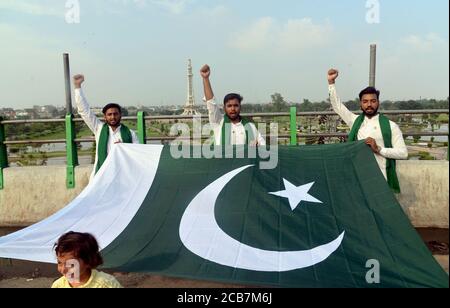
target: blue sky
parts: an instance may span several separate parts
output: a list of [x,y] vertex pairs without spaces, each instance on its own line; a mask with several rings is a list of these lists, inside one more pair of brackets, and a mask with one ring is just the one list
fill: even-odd
[[416,0],[369,0],[379,3],[379,23],[368,23],[365,16],[373,10],[366,8],[367,0],[332,1],[328,0],[122,0],[80,0],[80,23],[66,23],[67,5],[75,0],[0,0],[0,66],[3,76],[0,86],[0,107],[20,108],[46,104],[64,105],[62,53],[70,52],[72,73],[84,73],[86,77],[86,91],[91,104],[100,106],[108,102],[117,102],[126,105],[141,105],[184,104],[186,97],[186,66],[188,57],[193,60],[197,103],[201,105],[202,89],[198,71],[202,64],[209,63],[213,68],[212,82],[216,95],[221,99],[227,92],[240,92],[248,103],[268,102],[272,93],[279,92],[289,101],[299,102],[306,98],[321,101],[327,97],[326,70],[332,66],[341,70],[338,89],[343,99],[352,99],[368,83],[369,45],[377,42],[379,51],[377,85],[382,91],[383,99],[447,98],[449,90],[449,2],[445,0],[420,1]]

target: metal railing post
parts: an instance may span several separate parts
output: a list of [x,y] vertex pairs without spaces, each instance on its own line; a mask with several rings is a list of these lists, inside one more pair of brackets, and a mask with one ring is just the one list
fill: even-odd
[[375,87],[376,85],[376,70],[377,50],[377,45],[373,44],[370,47],[370,67],[369,86],[371,87]]
[[3,172],[3,168],[0,168],[0,190],[3,190],[4,188],[4,181]]
[[137,113],[137,126],[139,142],[141,144],[146,144],[146,127],[145,116],[145,112],[141,111]]
[[73,120],[72,107],[71,84],[69,58],[68,54],[63,54],[64,62],[65,87],[66,93],[66,115],[65,119],[66,135],[66,154],[67,158],[66,175],[66,186],[69,190],[75,188],[75,168],[78,164],[77,147],[75,141],[76,136],[75,131],[75,125]]
[[6,137],[5,133],[4,124],[2,124],[3,119],[4,118],[0,117],[0,189],[1,191],[4,187],[3,169],[8,167],[8,163],[7,148],[4,142],[6,141]]
[[290,145],[296,146],[297,144],[298,146],[297,129],[297,107],[291,107],[290,110]]
[[447,141],[448,139],[447,144],[448,142],[447,149],[447,161],[449,161],[450,149],[450,141],[449,143],[450,139],[448,136]]

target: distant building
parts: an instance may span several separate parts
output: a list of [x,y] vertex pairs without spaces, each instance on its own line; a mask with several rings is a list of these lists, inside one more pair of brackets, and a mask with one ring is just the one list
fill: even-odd
[[16,117],[16,113],[14,109],[10,108],[2,108],[4,109],[0,109],[0,116],[7,119],[15,119]]
[[91,110],[93,112],[97,115],[99,116],[103,116],[103,108],[97,107],[92,107]]
[[139,110],[137,110],[139,109],[133,106],[129,106],[131,107],[125,107],[125,108],[128,112],[128,116],[136,116]]
[[34,114],[39,118],[44,119],[50,119],[54,118],[58,116],[58,110],[55,106],[51,105],[47,105],[43,106],[34,106],[33,109]]
[[[20,110],[16,110],[15,114],[16,112],[15,118],[18,119],[31,119],[32,117],[32,116],[27,110],[23,110],[19,109]],[[31,113],[34,114],[34,111]]]

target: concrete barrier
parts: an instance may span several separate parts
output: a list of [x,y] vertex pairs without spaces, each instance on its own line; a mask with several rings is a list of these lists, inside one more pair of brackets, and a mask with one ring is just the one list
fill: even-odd
[[398,161],[398,174],[402,192],[398,197],[399,202],[415,227],[432,228],[449,228],[449,161]]
[[3,170],[5,186],[4,190],[0,190],[0,227],[4,227],[27,226],[35,223],[53,214],[71,202],[88,184],[92,166],[81,166],[76,168],[75,175],[76,189],[66,189],[66,166],[40,166],[38,167],[8,168]]
[[[76,168],[76,189],[68,190],[65,185],[66,171],[65,166],[47,166],[43,167],[8,168],[4,170],[5,189],[0,191],[0,227],[26,226],[39,221],[51,215],[69,203],[84,189],[88,182],[92,166],[82,166]],[[449,228],[449,163],[445,161],[400,161],[398,165],[398,173],[402,188],[402,193],[398,198],[403,208],[415,227]]]

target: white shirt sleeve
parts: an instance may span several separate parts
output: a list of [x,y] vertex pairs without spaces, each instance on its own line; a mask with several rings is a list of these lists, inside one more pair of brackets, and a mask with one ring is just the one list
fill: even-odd
[[95,135],[101,126],[102,128],[103,123],[98,119],[94,112],[92,112],[86,98],[85,97],[83,92],[82,89],[75,89],[75,100],[77,107],[79,115],[80,115],[86,124],[91,130]]
[[392,136],[392,144],[393,148],[382,148],[380,152],[380,155],[388,159],[404,160],[408,158],[408,151],[404,140],[403,135],[398,125],[395,123],[391,121],[390,124],[391,124]]
[[140,143],[137,135],[133,130],[130,130],[132,137],[132,143],[134,144],[138,144]]
[[344,104],[342,104],[340,99],[337,94],[336,87],[334,84],[333,85],[329,85],[329,93],[330,101],[334,110],[349,127],[352,127],[354,122],[358,117],[358,116],[349,110],[348,109]]
[[257,141],[258,139],[258,145],[261,146],[266,146],[266,141],[258,131],[258,136]]
[[[257,141],[259,147],[260,146],[266,146],[266,141],[263,137],[261,133],[259,131],[254,123],[250,123],[250,126],[253,132],[253,136],[255,136],[255,140]],[[253,141],[252,139],[251,141]]]
[[208,111],[210,125],[219,125],[223,119],[223,113],[219,106],[218,106],[215,98],[208,100],[207,102],[205,98],[204,99],[206,102]]

